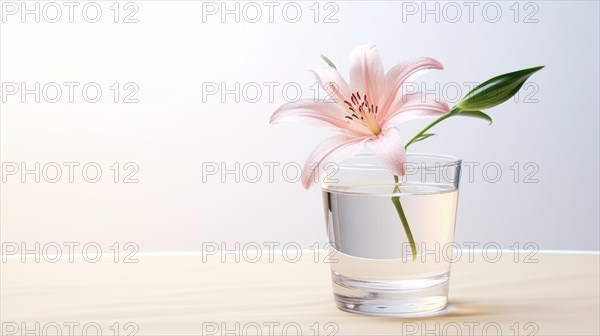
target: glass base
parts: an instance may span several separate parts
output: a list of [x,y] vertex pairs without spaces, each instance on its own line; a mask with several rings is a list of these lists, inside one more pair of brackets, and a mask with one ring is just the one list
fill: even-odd
[[375,316],[404,317],[412,317],[431,316],[440,314],[447,305],[447,299],[449,284],[449,273],[430,278],[388,281],[368,281],[351,279],[332,271],[334,298],[339,309],[349,312]]

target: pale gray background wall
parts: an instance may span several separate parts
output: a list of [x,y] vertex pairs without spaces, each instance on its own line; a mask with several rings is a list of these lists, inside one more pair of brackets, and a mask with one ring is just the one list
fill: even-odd
[[[288,5],[288,17],[282,15],[283,2],[274,7],[272,24],[265,3],[254,3],[262,9],[262,18],[254,23],[256,5],[241,8],[240,23],[230,14],[222,24],[219,14],[203,17],[202,2],[138,1],[127,7],[122,3],[116,20],[112,2],[96,2],[103,11],[96,24],[84,21],[94,17],[96,4],[88,6],[86,18],[81,13],[84,3],[74,9],[73,23],[69,22],[68,7],[62,6],[62,17],[54,24],[55,8],[41,8],[40,24],[33,15],[25,15],[25,24],[8,1],[2,1],[0,76],[4,101],[1,106],[1,157],[4,173],[11,162],[20,163],[78,162],[73,183],[68,183],[68,167],[62,166],[63,177],[54,184],[27,174],[25,183],[20,181],[21,172],[6,177],[1,186],[1,235],[4,242],[99,242],[102,246],[129,241],[137,243],[142,250],[199,250],[204,242],[297,242],[305,247],[325,240],[321,195],[317,187],[305,192],[298,183],[286,183],[280,166],[274,169],[274,182],[269,182],[267,162],[302,162],[313,148],[331,132],[302,125],[268,125],[269,114],[284,101],[282,86],[297,81],[304,96],[311,96],[313,81],[306,69],[323,66],[318,54],[327,54],[346,75],[349,54],[353,46],[371,41],[379,46],[387,69],[402,59],[424,55],[439,59],[447,69],[422,77],[429,90],[440,82],[438,93],[452,102],[458,86],[466,94],[466,82],[481,81],[501,73],[538,65],[546,65],[523,90],[516,101],[489,111],[495,121],[491,127],[478,120],[452,119],[436,129],[438,136],[413,147],[415,151],[453,154],[471,162],[480,162],[471,181],[463,180],[456,237],[459,242],[498,242],[504,247],[533,241],[542,249],[599,250],[599,6],[597,1],[549,1],[522,3],[505,2],[439,3],[439,24],[432,13],[421,19],[421,2],[320,2],[316,24],[314,2],[297,2],[303,13],[293,24],[295,5]],[[238,184],[230,174],[223,184],[218,174],[201,181],[202,162],[260,164],[263,176],[256,184],[242,178]],[[263,94],[255,101],[251,85],[237,103],[232,93],[222,103],[219,94],[203,97],[203,83],[224,83],[232,89],[238,81],[241,87],[257,82]],[[38,104],[32,95],[8,94],[22,81],[29,87],[55,82],[62,86],[62,97],[55,103],[48,102],[56,96],[51,86]],[[120,181],[135,168],[122,166],[133,161],[139,168],[136,184],[113,183],[113,162],[120,162]],[[86,162],[98,162],[104,173],[97,184],[84,181],[80,169]],[[487,162],[497,162],[504,174],[496,184],[484,180],[481,167]],[[97,103],[86,102],[80,90],[87,83],[98,83],[103,95]],[[417,120],[404,128],[407,138],[427,123]],[[523,183],[534,166],[524,166],[531,161],[540,168],[533,177],[538,183]],[[64,82],[79,82],[71,103]],[[125,96],[136,89],[137,103],[124,103]],[[265,82],[276,82],[272,102]],[[114,103],[115,82],[119,82],[120,95]],[[517,183],[511,165],[519,163]],[[45,177],[54,178],[52,167]],[[457,19],[456,7],[463,12]]]

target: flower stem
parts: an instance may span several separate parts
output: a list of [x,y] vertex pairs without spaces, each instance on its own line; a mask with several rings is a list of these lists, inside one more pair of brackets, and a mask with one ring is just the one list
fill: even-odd
[[[394,205],[402,224],[411,248],[412,256],[412,262],[416,261],[417,254],[417,250],[415,242],[407,219],[404,211],[401,204],[399,196],[392,196],[391,200]],[[450,112],[439,118],[434,121],[422,130],[416,135],[405,145],[405,149],[418,140],[423,134],[436,125],[440,122],[446,119],[452,115],[460,110],[458,107],[454,107]],[[395,183],[393,193],[399,192],[399,177],[396,175],[394,175],[394,179]]]
[[[401,204],[399,196],[393,196],[391,199],[401,220],[403,227],[411,248],[412,256],[412,262],[416,261],[417,251],[415,242],[409,225],[405,214]],[[398,183],[399,179],[397,175],[394,175],[395,185],[393,193],[399,192],[399,187]]]
[[412,144],[418,140],[423,134],[436,125],[442,121],[448,118],[461,110],[457,107],[453,107],[450,112],[433,121],[433,122],[426,127],[417,134],[405,145],[405,149],[406,149]]

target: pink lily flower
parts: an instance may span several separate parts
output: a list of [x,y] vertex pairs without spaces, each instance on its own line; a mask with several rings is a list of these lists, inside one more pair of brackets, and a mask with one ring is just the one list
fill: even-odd
[[276,123],[285,119],[308,121],[320,126],[332,127],[343,133],[324,140],[309,156],[302,170],[302,185],[308,190],[327,162],[339,162],[360,152],[368,145],[382,163],[395,175],[403,176],[405,172],[405,149],[397,126],[406,121],[423,117],[439,117],[449,112],[450,108],[445,102],[439,102],[419,93],[405,95],[402,91],[403,83],[426,70],[443,69],[442,65],[434,59],[423,57],[402,62],[385,72],[381,58],[377,49],[374,45],[369,44],[356,47],[351,54],[350,63],[350,80],[349,85],[334,67],[311,71],[322,88],[328,89],[335,100],[300,99],[299,101],[285,104],[276,110],[271,117],[270,122]]

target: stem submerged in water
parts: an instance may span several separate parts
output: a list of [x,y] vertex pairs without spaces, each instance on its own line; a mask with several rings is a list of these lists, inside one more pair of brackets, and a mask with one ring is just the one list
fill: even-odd
[[[405,214],[401,204],[399,196],[392,196],[391,200],[395,207],[401,220],[403,227],[411,248],[412,256],[412,262],[416,261],[417,251],[415,242],[409,225]],[[399,187],[398,183],[399,179],[397,175],[394,175],[395,185],[393,193],[399,192]]]
[[[411,248],[412,256],[412,262],[416,261],[417,254],[417,250],[415,242],[407,219],[401,204],[399,196],[392,196],[391,200],[395,207],[402,224]],[[460,108],[454,107],[450,112],[437,119],[430,124],[422,130],[416,135],[404,146],[406,150],[410,145],[419,140],[419,139],[426,132],[440,122],[451,116],[459,111]],[[399,177],[396,175],[394,175],[395,186],[394,187],[393,193],[396,193],[400,191],[399,186]]]

